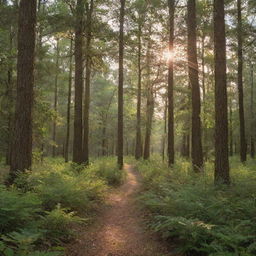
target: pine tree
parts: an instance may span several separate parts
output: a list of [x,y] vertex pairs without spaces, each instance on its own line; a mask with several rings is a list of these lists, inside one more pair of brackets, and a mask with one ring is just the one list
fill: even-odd
[[201,105],[200,90],[198,72],[197,50],[196,21],[196,0],[188,0],[187,9],[188,15],[187,19],[188,35],[188,63],[189,79],[190,85],[192,92],[191,91],[192,99],[192,162],[194,171],[196,172],[200,171],[203,165],[202,141],[201,140],[201,121],[200,117],[201,109]]
[[123,79],[124,81],[123,74],[123,69],[124,49],[124,25],[125,5],[125,0],[120,0],[121,5],[120,10],[120,15],[119,20],[120,18],[119,37],[119,71],[118,92],[118,132],[117,149],[118,165],[119,169],[123,169]]
[[141,47],[142,49],[141,40],[141,36],[142,30],[141,26],[141,22],[139,19],[138,30],[138,81],[137,100],[137,117],[136,122],[137,120],[136,127],[136,141],[135,154],[135,158],[138,160],[142,155],[142,147],[141,128],[141,91],[142,77],[141,58]]
[[[58,96],[58,86],[59,66],[59,38],[57,38],[56,41],[56,62],[55,67],[56,69],[54,85],[54,107],[55,115],[57,114]],[[55,144],[56,144],[56,116],[54,117],[53,126],[53,130],[52,139]],[[52,148],[52,157],[55,157],[56,155],[56,145],[53,145]]]
[[67,109],[67,118],[66,137],[64,155],[65,153],[65,162],[68,162],[69,156],[69,150],[70,132],[70,120],[71,100],[72,86],[72,82],[73,64],[73,39],[71,36],[70,43],[70,50],[69,55],[70,53],[69,66],[69,73],[68,90],[68,97],[67,102],[68,100]]
[[24,171],[31,168],[32,160],[32,115],[33,97],[34,75],[35,42],[36,40],[36,17],[37,3],[33,0],[21,0],[19,9],[18,32],[18,48],[17,71],[17,94],[16,99],[14,133],[12,144],[12,152],[10,170],[10,174],[8,182],[10,184],[13,182],[17,175],[17,171]]
[[226,70],[226,44],[225,21],[224,0],[214,0],[214,40],[215,62],[215,184],[229,184],[230,182],[229,170],[228,147],[228,126],[227,103],[227,93]]
[[82,110],[83,88],[83,26],[84,4],[84,0],[77,0],[76,11],[75,39],[75,104],[74,125],[74,129],[73,152],[73,162],[80,164],[82,163],[82,158],[83,152],[82,148],[83,140],[83,133],[82,114]]
[[[169,58],[168,65],[168,150],[168,165],[171,166],[174,164],[174,116],[173,89],[174,85],[173,74],[173,58]],[[174,34],[174,19],[175,1],[173,0],[168,0],[169,14],[169,51],[172,55],[173,52]]]
[[244,107],[244,103],[243,82],[243,47],[242,22],[241,1],[242,0],[237,0],[237,30],[238,50],[238,84],[239,104],[239,110],[240,130],[240,158],[242,162],[246,161],[247,148],[246,144],[245,129]]
[[90,92],[91,72],[91,54],[90,56],[91,50],[92,30],[92,18],[94,1],[92,0],[90,2],[90,6],[88,6],[87,11],[88,12],[87,19],[87,27],[86,48],[86,69],[85,86],[85,90],[84,111],[84,127],[83,146],[83,161],[87,166],[89,163],[89,119],[90,99]]

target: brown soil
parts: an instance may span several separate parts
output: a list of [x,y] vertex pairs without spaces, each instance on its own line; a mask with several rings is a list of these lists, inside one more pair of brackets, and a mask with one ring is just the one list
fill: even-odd
[[136,197],[140,189],[139,176],[130,165],[125,165],[125,170],[127,173],[127,177],[125,183],[118,188],[112,191],[108,198],[107,202],[108,206],[103,210],[95,224],[87,230],[82,231],[77,242],[73,244],[68,253],[69,256],[170,256],[170,255],[174,256],[163,242],[160,242],[157,236],[146,229],[142,211],[139,209]]

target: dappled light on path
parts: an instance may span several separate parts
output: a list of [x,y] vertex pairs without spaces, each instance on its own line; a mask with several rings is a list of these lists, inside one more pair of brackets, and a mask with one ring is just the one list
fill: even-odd
[[130,165],[125,165],[125,170],[127,173],[127,177],[125,183],[117,189],[112,192],[108,198],[108,206],[99,217],[97,226],[87,232],[85,231],[79,239],[79,243],[72,248],[69,255],[76,256],[160,256],[175,255],[168,253],[168,249],[159,242],[157,237],[145,229],[143,214],[138,207],[136,200],[136,195],[139,191],[140,187],[139,177]]

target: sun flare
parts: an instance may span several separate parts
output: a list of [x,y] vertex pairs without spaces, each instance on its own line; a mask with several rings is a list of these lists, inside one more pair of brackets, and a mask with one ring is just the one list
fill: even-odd
[[163,58],[167,61],[173,60],[174,59],[174,55],[173,51],[167,50],[166,49],[163,53]]

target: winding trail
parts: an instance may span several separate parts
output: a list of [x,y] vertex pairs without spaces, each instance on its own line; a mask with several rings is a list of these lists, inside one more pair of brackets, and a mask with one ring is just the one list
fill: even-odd
[[107,206],[99,216],[97,222],[88,230],[83,231],[81,235],[79,233],[79,240],[70,249],[69,256],[170,256],[175,254],[168,253],[167,247],[153,234],[146,230],[141,210],[140,210],[136,201],[136,195],[140,189],[140,183],[138,174],[134,171],[133,167],[129,165],[125,165],[124,169],[127,173],[127,177],[125,183],[118,188],[113,190],[107,200]]

